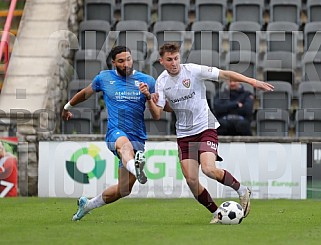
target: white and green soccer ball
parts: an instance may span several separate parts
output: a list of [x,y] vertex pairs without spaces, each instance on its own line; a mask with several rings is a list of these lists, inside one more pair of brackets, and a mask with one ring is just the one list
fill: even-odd
[[232,225],[239,224],[241,223],[244,216],[244,212],[242,206],[238,203],[234,201],[224,201],[218,208],[218,215],[219,223],[227,225]]

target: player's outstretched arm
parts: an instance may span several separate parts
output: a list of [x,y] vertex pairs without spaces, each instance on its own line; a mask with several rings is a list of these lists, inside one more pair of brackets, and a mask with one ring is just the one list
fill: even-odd
[[260,81],[253,78],[248,77],[236,72],[227,70],[220,70],[219,77],[220,80],[229,81],[231,80],[236,81],[247,83],[258,89],[265,91],[273,91],[274,87],[274,86],[266,82]]
[[268,83],[263,81],[255,80],[256,82],[254,86],[255,88],[265,91],[272,91],[274,90],[274,86]]
[[64,107],[61,115],[63,119],[64,120],[68,120],[72,117],[72,113],[69,110],[74,106],[88,99],[94,92],[92,88],[92,86],[91,84],[87,86],[87,87],[83,89],[73,96],[73,97]]

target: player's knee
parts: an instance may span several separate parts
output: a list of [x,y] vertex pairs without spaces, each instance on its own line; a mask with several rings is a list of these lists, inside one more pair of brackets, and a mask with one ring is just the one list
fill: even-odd
[[189,187],[190,186],[194,186],[198,184],[198,178],[190,177],[186,177],[186,181]]
[[215,172],[215,168],[209,164],[204,164],[206,165],[202,165],[201,168],[203,173],[207,176],[213,176],[214,173],[214,176],[216,176]]
[[118,154],[119,152],[122,156],[123,155],[127,152],[133,152],[133,149],[131,143],[127,143],[127,144],[122,145],[122,147],[118,149],[117,148]]

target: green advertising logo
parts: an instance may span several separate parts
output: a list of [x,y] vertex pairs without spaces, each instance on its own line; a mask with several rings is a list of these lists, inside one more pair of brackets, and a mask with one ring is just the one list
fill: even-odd
[[[99,153],[100,149],[96,146],[94,144],[90,144],[88,148],[86,147],[80,149],[75,152],[71,157],[70,161],[66,161],[66,168],[69,175],[72,179],[80,183],[87,184],[88,184],[90,179],[96,178],[99,179],[103,174],[105,170],[106,166],[106,161],[100,157]],[[93,158],[95,164],[94,168],[91,172],[85,173],[81,172],[77,167],[77,162],[79,158],[84,155],[88,155]]]

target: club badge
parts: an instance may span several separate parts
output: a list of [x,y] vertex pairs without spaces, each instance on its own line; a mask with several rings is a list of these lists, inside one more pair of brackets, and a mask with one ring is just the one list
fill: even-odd
[[182,84],[187,88],[191,87],[190,86],[190,79],[186,79],[182,81]]

